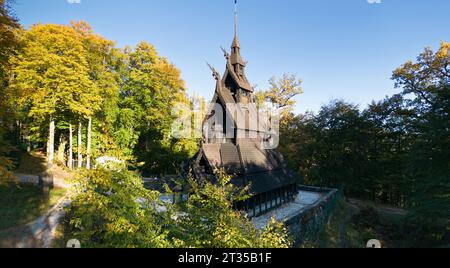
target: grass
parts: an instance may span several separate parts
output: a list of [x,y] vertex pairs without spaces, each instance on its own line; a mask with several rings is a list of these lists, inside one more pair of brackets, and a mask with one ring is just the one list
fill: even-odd
[[37,187],[31,186],[23,186],[10,185],[6,186],[0,186],[0,230],[4,230],[9,228],[26,224],[40,217],[41,216],[58,202],[58,200],[64,196],[67,190],[62,189],[52,189],[48,195],[44,194],[43,190]]
[[360,247],[365,243],[361,237],[360,233],[350,226],[348,224],[356,213],[355,209],[346,203],[344,199],[339,200],[339,201],[335,211],[331,217],[323,232],[316,242],[309,247],[324,248],[337,248]]

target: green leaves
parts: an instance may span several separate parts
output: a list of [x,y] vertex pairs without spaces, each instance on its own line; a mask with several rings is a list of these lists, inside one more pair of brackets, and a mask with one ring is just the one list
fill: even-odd
[[290,244],[288,233],[282,224],[272,221],[268,227],[262,230],[257,230],[249,218],[243,212],[234,210],[232,205],[236,201],[248,198],[248,189],[236,189],[231,183],[232,176],[227,175],[222,171],[217,171],[217,183],[204,182],[201,186],[194,180],[190,178],[191,192],[186,205],[186,215],[180,218],[179,223],[181,230],[176,238],[183,243],[184,247],[228,248],[265,248],[288,247]]
[[[426,222],[429,227],[438,219],[450,219],[450,198],[448,194],[450,190],[449,184],[450,178],[450,139],[450,131],[448,126],[450,121],[450,43],[442,42],[438,51],[434,52],[428,48],[418,57],[416,63],[408,62],[396,70],[393,76],[398,86],[402,86],[404,90],[403,95],[411,93],[415,94],[415,98],[410,102],[410,108],[416,116],[410,121],[409,131],[414,134],[414,142],[411,147],[408,168],[414,177],[414,187],[412,195],[414,216],[418,221]],[[431,232],[440,236],[446,231],[442,227],[439,232]]]
[[165,223],[164,213],[157,213],[156,206],[161,203],[158,199],[158,193],[144,189],[141,178],[137,174],[130,172],[113,172],[99,170],[81,173],[76,182],[76,188],[75,197],[70,208],[71,224],[74,228],[74,235],[81,238],[83,243],[89,247],[102,247],[125,248],[133,247],[148,248],[170,247],[171,245],[167,236],[167,232],[162,229]]
[[[159,199],[159,192],[144,190],[141,177],[136,174],[129,172],[114,172],[99,170],[85,172],[78,177],[75,183],[76,187],[73,194],[74,198],[69,211],[72,229],[71,235],[81,239],[83,244],[88,247],[141,248],[169,247],[222,248],[288,247],[291,242],[283,224],[272,221],[264,230],[256,230],[252,222],[242,212],[233,210],[233,200],[243,198],[244,193],[230,184],[231,177],[227,176],[222,172],[218,175],[219,184],[206,183],[202,186],[190,178],[191,193],[187,203],[174,206],[162,203]],[[166,207],[166,211],[157,208],[162,206]]]
[[184,83],[181,79],[179,70],[166,59],[158,55],[153,46],[147,43],[143,42],[138,44],[135,50],[126,50],[125,53],[129,67],[124,73],[125,81],[121,94],[120,108],[127,110],[127,115],[132,117],[133,128],[139,135],[135,143],[136,147],[135,154],[140,162],[144,163],[143,169],[146,173],[155,174],[173,173],[177,172],[176,167],[183,161],[193,156],[197,149],[196,141],[187,139],[173,139],[170,134],[173,121],[172,110],[176,103],[189,103],[185,90]]
[[450,114],[450,62],[449,43],[443,42],[437,52],[427,49],[415,60],[407,62],[394,71],[393,77],[397,86],[402,88],[402,93],[371,104],[363,110],[356,106],[342,101],[334,101],[322,108],[318,114],[305,114],[286,120],[287,124],[281,126],[281,141],[280,150],[292,166],[303,175],[307,184],[328,186],[342,188],[347,196],[368,199],[409,209],[411,217],[408,226],[421,245],[426,241],[439,242],[449,233],[448,222],[450,215],[450,184],[450,153],[449,130]]

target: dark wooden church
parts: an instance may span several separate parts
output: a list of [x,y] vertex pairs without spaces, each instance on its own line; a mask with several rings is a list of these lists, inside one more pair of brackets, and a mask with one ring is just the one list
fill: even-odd
[[193,161],[192,170],[197,180],[215,181],[215,169],[222,169],[234,176],[232,183],[239,187],[250,185],[251,198],[247,201],[235,204],[236,208],[247,211],[250,217],[254,217],[265,213],[270,210],[292,201],[298,194],[296,179],[288,170],[282,155],[275,149],[265,149],[262,142],[269,142],[273,137],[270,121],[259,112],[255,104],[253,89],[248,80],[245,73],[246,62],[242,59],[240,52],[241,47],[238,39],[235,21],[235,34],[231,49],[231,54],[224,50],[226,61],[226,68],[223,77],[211,66],[216,82],[216,86],[211,108],[209,110],[203,124],[203,139],[201,148]]

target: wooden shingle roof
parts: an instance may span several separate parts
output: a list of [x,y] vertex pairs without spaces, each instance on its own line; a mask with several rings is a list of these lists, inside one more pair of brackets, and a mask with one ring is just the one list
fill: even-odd
[[239,154],[238,149],[234,144],[230,143],[223,143],[225,144],[221,144],[220,152],[222,164],[222,168],[229,172],[239,173],[242,171],[242,167]]
[[264,152],[260,150],[254,141],[244,139],[246,140],[239,140],[238,145],[240,154],[246,174],[255,173],[273,170],[275,168]]
[[212,168],[220,168],[222,165],[221,157],[220,152],[220,144],[205,144],[202,146],[202,150],[205,156],[211,167]]

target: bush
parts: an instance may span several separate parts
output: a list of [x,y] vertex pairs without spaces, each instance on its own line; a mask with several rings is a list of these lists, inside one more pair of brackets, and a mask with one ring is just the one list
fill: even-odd
[[244,212],[233,210],[233,203],[248,198],[247,189],[236,189],[231,183],[232,177],[222,172],[217,172],[218,182],[214,184],[209,182],[199,185],[192,177],[189,181],[191,186],[191,194],[186,205],[186,212],[185,216],[180,218],[180,236],[181,245],[185,247],[228,248],[285,248],[290,246],[291,242],[288,236],[288,232],[283,225],[272,220],[268,226],[261,230],[257,230],[254,225]]
[[168,247],[172,245],[167,238],[167,232],[162,227],[166,221],[164,213],[158,213],[157,209],[159,192],[147,191],[143,186],[141,178],[136,174],[128,171],[116,172],[100,170],[82,172],[76,180],[76,191],[74,199],[69,210],[74,237],[80,240],[84,247],[145,248],[153,248]]
[[158,200],[160,192],[145,190],[142,180],[136,173],[128,172],[99,171],[85,171],[76,179],[75,196],[69,210],[70,225],[72,238],[79,239],[84,247],[145,248],[175,247],[216,248],[285,248],[291,244],[287,231],[282,224],[272,220],[268,226],[261,230],[257,230],[249,218],[242,212],[233,210],[233,202],[247,198],[246,189],[237,189],[230,183],[231,177],[222,173],[218,174],[218,184],[207,183],[200,185],[193,179],[188,179],[192,190],[187,203],[175,205],[163,204]]

